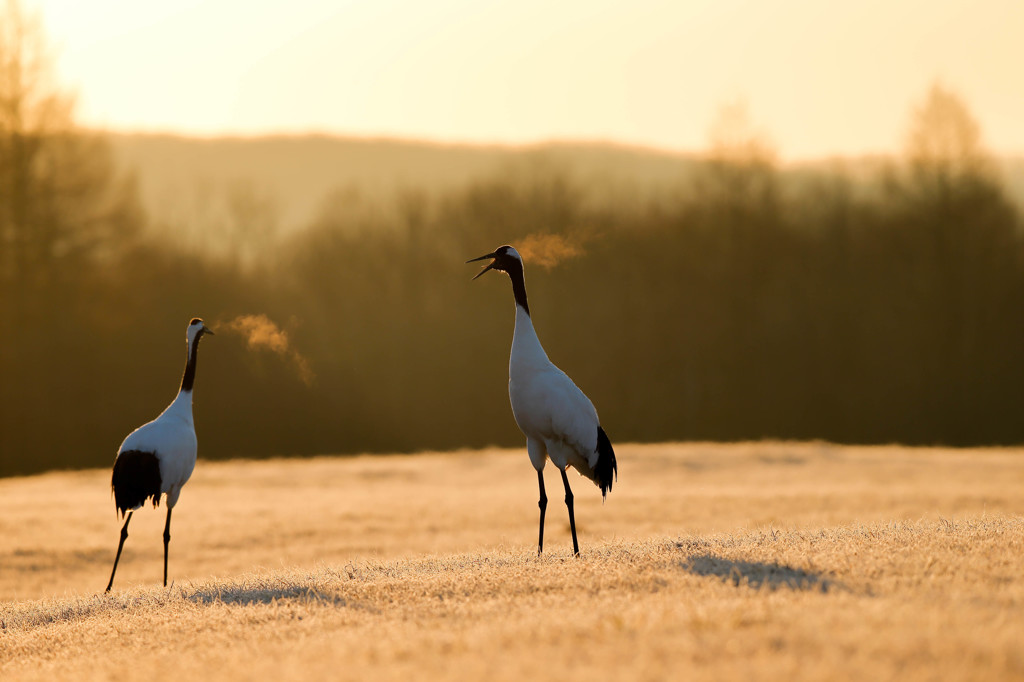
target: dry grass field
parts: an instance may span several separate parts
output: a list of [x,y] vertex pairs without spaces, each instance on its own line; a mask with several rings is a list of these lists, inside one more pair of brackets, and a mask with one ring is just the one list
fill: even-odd
[[732,680],[979,680],[1024,679],[1024,450],[962,450],[838,446],[816,443],[618,445],[620,479],[604,506],[592,484],[573,475],[582,557],[573,559],[558,475],[547,469],[549,501],[545,556],[536,558],[536,481],[523,449],[393,456],[214,463],[201,460],[173,515],[169,586],[161,588],[163,508],[136,512],[112,594],[102,595],[119,534],[106,470],[0,480],[0,678],[7,680],[219,679],[486,680]]

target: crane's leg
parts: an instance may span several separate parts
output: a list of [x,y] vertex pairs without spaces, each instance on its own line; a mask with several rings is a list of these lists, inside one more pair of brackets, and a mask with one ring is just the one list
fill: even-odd
[[109,592],[111,590],[114,577],[116,570],[122,551],[124,543],[128,536],[128,525],[132,517],[133,511],[129,511],[129,512],[120,533],[120,539],[110,579],[106,587],[105,592]]
[[546,495],[542,471],[538,469],[538,479],[540,496],[539,497],[540,520],[539,527],[538,556],[542,554],[543,545],[544,525],[547,502],[548,500]]
[[565,502],[568,509],[574,551],[574,555],[578,556],[579,552],[574,515],[574,509],[573,502],[574,498],[566,474],[564,467],[560,471],[565,490]]
[[168,550],[170,538],[170,529],[172,507],[168,506],[165,526],[163,535],[164,547],[164,569],[163,586],[167,587],[168,557]]

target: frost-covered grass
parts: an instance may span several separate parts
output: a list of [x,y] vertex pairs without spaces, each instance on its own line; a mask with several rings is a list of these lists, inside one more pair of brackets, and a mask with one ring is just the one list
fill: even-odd
[[574,476],[582,557],[572,558],[557,477],[550,475],[545,557],[535,557],[536,490],[526,453],[501,451],[266,462],[201,463],[174,513],[170,588],[160,588],[163,510],[137,512],[112,594],[102,594],[118,536],[104,472],[60,473],[0,482],[0,678],[9,679],[116,679],[171,675],[188,679],[572,679],[878,679],[1004,679],[1024,677],[1024,452],[1009,450],[966,451],[772,444],[620,446],[620,480],[602,508],[598,491]]

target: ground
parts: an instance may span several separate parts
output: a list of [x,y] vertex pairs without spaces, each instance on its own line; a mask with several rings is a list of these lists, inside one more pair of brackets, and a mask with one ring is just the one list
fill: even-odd
[[543,558],[536,557],[537,489],[524,449],[302,460],[200,462],[173,513],[169,588],[161,588],[163,508],[136,511],[111,595],[103,595],[119,534],[106,470],[0,479],[0,675],[4,680],[105,679],[167,675],[245,680],[295,679],[694,680],[762,679],[837,680],[1024,679],[1024,450],[851,447],[812,443],[618,445],[620,478],[605,504],[591,482],[573,475],[581,556],[573,559],[559,478],[547,469],[548,519]]

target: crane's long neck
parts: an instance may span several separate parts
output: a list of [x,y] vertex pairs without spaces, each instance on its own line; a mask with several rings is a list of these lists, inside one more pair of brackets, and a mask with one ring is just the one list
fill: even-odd
[[179,392],[171,403],[160,416],[174,415],[190,424],[192,420],[192,390],[195,378],[198,344],[202,334],[198,335],[188,343],[186,364]]
[[512,282],[513,292],[517,308],[521,308],[529,318],[529,309],[523,269],[520,265],[513,269],[510,268],[507,273]]
[[196,367],[198,347],[202,334],[200,333],[188,344],[187,355],[187,360],[180,388],[180,393],[188,393],[190,398],[195,378]]
[[527,299],[524,276],[521,268],[507,272],[512,282],[516,305],[515,327],[510,359],[510,370],[516,366],[529,366],[547,363],[548,359],[534,328],[530,314]]

